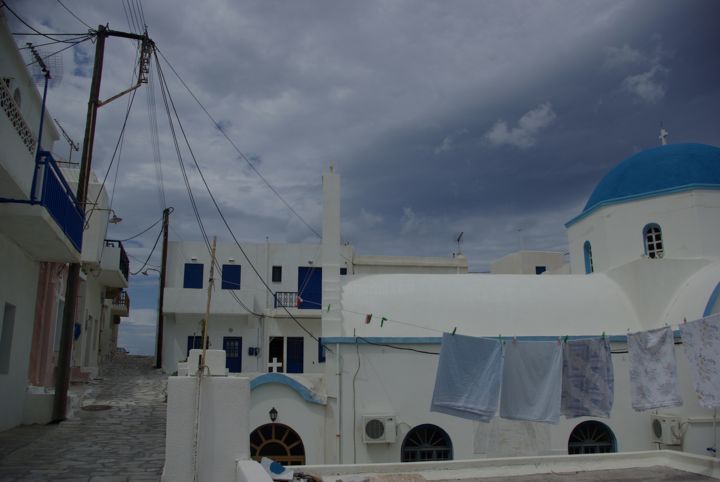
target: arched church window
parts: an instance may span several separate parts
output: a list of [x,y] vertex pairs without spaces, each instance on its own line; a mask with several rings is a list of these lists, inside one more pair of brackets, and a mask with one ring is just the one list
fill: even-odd
[[299,435],[292,429],[284,424],[274,423],[269,423],[256,428],[250,435],[250,446],[251,458],[259,462],[262,457],[267,457],[284,465],[305,465],[305,452],[303,443]]
[[645,226],[643,230],[644,246],[645,253],[649,258],[656,259],[664,258],[664,250],[662,236],[662,231],[659,225],[654,223],[652,223]]
[[592,253],[592,249],[591,245],[589,241],[585,241],[583,248],[584,254],[585,268],[586,274],[594,272],[593,260]]
[[572,455],[576,454],[611,453],[617,452],[617,445],[615,436],[611,429],[603,423],[591,420],[583,422],[576,426],[571,433],[568,442],[568,454]]
[[452,444],[449,435],[441,428],[431,424],[423,424],[412,429],[405,437],[402,444],[401,453],[401,462],[407,462],[445,460],[453,460]]

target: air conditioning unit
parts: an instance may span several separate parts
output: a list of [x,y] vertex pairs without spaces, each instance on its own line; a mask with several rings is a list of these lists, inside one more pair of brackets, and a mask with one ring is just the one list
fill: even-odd
[[394,415],[366,415],[362,417],[362,434],[363,442],[368,444],[373,443],[394,443],[396,440],[396,424]]
[[665,445],[680,445],[682,442],[682,436],[679,417],[659,414],[653,414],[651,420],[652,426],[653,442]]

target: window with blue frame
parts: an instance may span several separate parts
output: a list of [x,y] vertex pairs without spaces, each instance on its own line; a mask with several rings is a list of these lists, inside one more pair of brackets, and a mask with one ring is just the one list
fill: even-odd
[[347,268],[345,267],[341,267],[340,270],[340,275],[345,276],[343,275],[347,275]]
[[547,269],[546,266],[537,266],[536,265],[535,270],[536,275],[540,275],[545,272],[546,272]]
[[184,277],[183,288],[196,289],[203,289],[203,273],[204,265],[201,263],[186,263],[184,269]]
[[594,269],[592,253],[592,249],[591,245],[589,241],[585,241],[583,248],[585,265],[585,270],[586,274],[594,273]]
[[221,287],[222,289],[239,290],[241,285],[241,266],[232,264],[224,264],[222,267],[222,278]]
[[318,362],[321,363],[325,363],[326,361],[326,350],[322,340],[322,337],[318,337]]

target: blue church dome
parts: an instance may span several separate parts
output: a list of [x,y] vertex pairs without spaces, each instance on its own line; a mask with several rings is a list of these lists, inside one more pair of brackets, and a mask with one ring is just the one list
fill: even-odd
[[638,198],[691,189],[709,188],[720,189],[720,148],[708,145],[687,143],[688,144],[670,144],[645,150],[625,159],[616,166],[599,182],[586,204],[580,217],[601,206]]

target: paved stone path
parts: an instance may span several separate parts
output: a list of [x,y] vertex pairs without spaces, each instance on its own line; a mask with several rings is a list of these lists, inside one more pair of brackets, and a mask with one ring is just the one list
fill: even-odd
[[57,425],[36,425],[19,427],[0,433],[0,481],[76,481],[80,482],[159,481],[164,462],[166,407],[165,401],[166,377],[153,368],[153,359],[149,357],[119,355],[100,371],[100,379],[96,383],[84,386],[90,388],[82,402],[83,406],[94,404],[111,405],[111,410],[91,411],[80,410],[70,419]]

